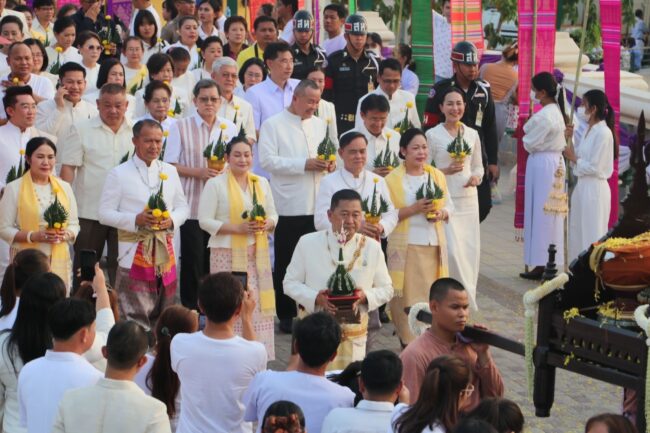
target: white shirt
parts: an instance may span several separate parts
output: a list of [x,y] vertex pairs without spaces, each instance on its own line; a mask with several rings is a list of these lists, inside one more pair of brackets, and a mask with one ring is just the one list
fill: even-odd
[[20,298],[16,296],[16,301],[13,309],[6,315],[0,318],[0,331],[7,329],[11,329],[14,325],[17,313]]
[[[391,98],[379,87],[371,93],[386,97],[388,99],[390,107],[390,112],[386,127],[392,129],[399,123],[401,123],[405,116],[408,102],[412,104],[412,108],[408,108],[408,117],[415,128],[420,128],[421,124],[417,111],[414,95],[402,89],[397,89]],[[361,103],[368,95],[364,95],[358,102],[355,120],[355,129],[359,129],[363,124],[363,120],[361,117]]]
[[172,369],[177,373],[181,383],[180,389],[182,405],[177,429],[177,433],[243,433],[252,431],[252,424],[243,422],[245,408],[242,398],[244,393],[257,373],[262,372],[266,369],[267,356],[265,347],[259,342],[245,340],[238,336],[228,339],[215,339],[205,336],[202,331],[191,334],[178,334],[172,339],[170,351]]
[[18,394],[20,409],[21,424],[26,427],[29,433],[50,433],[58,410],[58,405],[65,391],[72,389],[95,385],[103,375],[81,356],[72,352],[58,352],[47,350],[44,357],[38,358],[26,364],[21,371],[18,380]]
[[321,433],[385,433],[389,427],[394,405],[390,402],[381,402],[366,400],[362,400],[353,408],[335,408],[327,415],[323,423]]
[[[148,166],[135,154],[125,162],[114,168],[108,173],[101,196],[101,209],[99,220],[101,224],[129,232],[137,232],[138,228],[135,222],[136,216],[144,210],[150,196],[158,192],[162,181],[163,198],[171,215],[174,231],[178,230],[188,217],[189,209],[176,168],[170,164],[161,161],[155,160]],[[138,243],[119,241],[118,246],[119,251],[118,260],[121,267],[130,270]],[[159,177],[162,172],[169,178],[163,182]]]
[[316,158],[318,146],[326,136],[326,123],[313,116],[304,120],[284,109],[282,112],[270,118],[262,125],[258,144],[261,166],[271,174],[271,185],[278,215],[285,216],[313,215],[316,195],[320,180],[323,176],[323,172],[309,171],[304,170],[307,158]]
[[593,177],[606,180],[613,174],[613,136],[605,121],[602,120],[597,123],[587,130],[580,143],[576,148],[576,153],[577,161],[574,165],[574,175],[578,177]]
[[56,433],[171,433],[170,426],[165,404],[154,398],[146,395],[134,382],[125,380],[117,380],[102,378],[94,386],[68,391],[61,400],[57,416],[52,431]]
[[[393,423],[407,410],[409,406],[402,403],[398,403],[393,410],[393,414],[390,420],[389,427],[387,431],[389,433],[399,433],[393,429]],[[439,424],[434,424],[433,428],[425,427],[421,433],[447,433],[443,426]]]
[[287,44],[291,45],[295,42],[295,38],[293,34],[293,28],[294,26],[293,19],[290,19],[285,25],[279,37],[279,39],[283,40],[283,41],[287,42]]
[[451,60],[452,38],[451,25],[446,18],[434,10],[432,10],[433,20],[433,46],[434,68],[435,75],[444,78],[450,78],[453,74],[453,69]]
[[115,318],[112,309],[108,307],[100,309],[96,314],[95,326],[95,338],[90,349],[83,354],[83,357],[99,371],[104,372],[106,368],[106,360],[102,353],[102,347],[106,345],[108,334],[115,323]]
[[167,53],[171,49],[176,47],[180,47],[186,50],[190,55],[190,63],[188,69],[189,70],[195,69],[198,65],[200,56],[197,50],[197,46],[196,44],[191,47],[183,44],[179,41],[168,46],[163,49],[163,52]]
[[125,119],[116,134],[103,123],[99,115],[95,117],[72,126],[60,157],[62,165],[68,165],[77,168],[73,186],[78,205],[80,218],[98,220],[101,194],[107,174],[112,168],[116,166],[127,152],[133,153],[132,134],[132,125]]
[[419,78],[414,72],[407,68],[404,68],[402,71],[401,88],[406,91],[409,92],[416,97],[419,89]]
[[199,25],[198,29],[199,39],[204,40],[208,37],[213,36],[220,36],[219,34],[219,30],[217,26],[213,26],[211,31],[209,34],[204,31],[201,25]]
[[[376,198],[378,207],[381,196],[388,204],[388,211],[382,214],[382,218],[380,223],[384,229],[384,236],[388,236],[398,223],[398,214],[394,209],[385,181],[381,176],[375,174],[368,170],[364,170],[356,179],[351,172],[342,167],[340,169],[327,175],[321,180],[319,190],[316,198],[314,220],[316,230],[324,230],[332,228],[326,213],[330,208],[332,196],[338,191],[345,189],[351,189],[357,191],[361,196],[363,200],[368,200],[368,207],[372,202],[372,196],[376,184],[376,189],[377,193]],[[379,180],[375,185],[374,179]]]
[[218,19],[217,17],[216,23],[218,28],[221,33],[224,33],[225,30],[224,29],[225,22],[227,18],[224,13]]
[[[52,82],[47,78],[31,73],[29,81],[25,85],[32,87],[33,94],[45,99],[53,99],[56,92]],[[7,118],[2,100],[5,94],[5,88],[0,85],[0,119],[5,119]],[[1,81],[10,81],[9,74],[5,74],[0,80]]]
[[337,51],[344,49],[347,43],[344,37],[343,30],[341,33],[333,38],[324,40],[321,44],[321,46],[328,55],[328,56]]
[[243,125],[246,136],[249,140],[257,141],[256,127],[254,122],[253,109],[252,105],[244,99],[233,94],[231,100],[227,101],[222,95],[221,100],[221,105],[218,114],[219,117],[226,118],[232,122],[235,118],[235,112],[237,117],[235,124],[238,132]]
[[177,77],[173,78],[171,83],[173,88],[182,89],[185,94],[189,95],[193,95],[193,90],[196,83],[197,82],[194,77],[192,71],[188,69],[185,73]]
[[[92,67],[88,67],[82,63],[80,63],[86,71],[86,88],[84,91],[84,95],[90,95],[96,93],[98,93],[97,82],[100,65],[101,64],[97,63]],[[98,99],[98,95],[94,98],[92,100],[88,100],[88,102],[95,104],[96,99]]]
[[[26,20],[25,16],[22,12],[18,12],[7,8],[8,7],[4,7],[4,8],[0,14],[0,19],[5,17],[6,16],[10,15],[18,17],[21,20],[23,28],[23,33],[28,35],[28,31],[29,27]],[[34,21],[38,21],[35,18]]]
[[384,127],[380,135],[375,136],[367,130],[364,124],[362,122],[361,126],[355,129],[364,134],[368,142],[366,168],[371,171],[375,169],[374,161],[380,153],[385,154],[386,148],[390,150],[393,155],[398,157],[398,161],[402,161],[399,157],[399,143],[401,136],[401,134],[387,127]]
[[211,79],[211,71],[206,70],[204,67],[200,67],[202,68],[197,68],[190,71],[189,72],[191,73],[194,83],[198,82],[202,79]]
[[326,122],[330,121],[329,122],[329,135],[331,139],[337,146],[339,142],[338,137],[338,133],[336,121],[337,118],[334,104],[326,100],[321,98],[319,102],[317,113],[317,117],[321,119]]
[[[447,187],[450,195],[454,197],[477,196],[477,191],[476,187],[465,187],[471,176],[477,176],[482,179],[484,174],[480,138],[477,131],[467,126],[462,126],[462,137],[470,147],[471,151],[471,155],[466,158],[463,165],[463,170],[457,173],[446,176]],[[437,168],[447,168],[454,162],[447,150],[448,145],[457,138],[449,134],[443,123],[441,123],[426,132],[426,136],[429,149],[429,154],[435,162]]]
[[172,127],[178,120],[178,119],[171,117],[168,116],[161,122],[153,118],[149,112],[148,112],[143,116],[133,121],[134,126],[138,121],[147,119],[148,120],[153,120],[159,123],[164,131],[170,131]]
[[[156,36],[160,38],[160,33],[163,26],[157,11],[155,7],[152,4],[144,9],[151,12],[156,22],[157,32]],[[132,16],[131,21],[129,25],[129,36],[135,36],[134,29],[135,19],[137,15],[140,10],[135,8],[132,12]]]
[[[409,218],[409,225],[408,244],[431,246],[440,245],[434,224],[428,222],[424,214],[419,213]],[[411,206],[416,200],[416,192],[420,186],[428,181],[428,175],[425,171],[424,175],[416,176],[405,174],[403,180],[403,186],[405,194],[405,206]],[[444,195],[445,203],[444,208],[447,212],[450,219],[454,208],[453,203],[448,191],[444,191]],[[432,177],[431,181],[433,184],[434,180]]]
[[33,37],[35,33],[41,35],[47,39],[42,41],[41,42],[46,46],[53,45],[56,41],[53,31],[53,21],[49,24],[47,28],[44,28],[38,19],[35,16],[32,21],[32,25],[31,30]]
[[[30,127],[21,132],[19,128],[9,121],[6,125],[0,126],[0,135],[2,142],[0,146],[0,189],[6,186],[6,177],[12,167],[16,167],[19,163],[21,158],[20,151],[25,149],[26,144],[31,138],[41,136],[41,132],[34,127]],[[23,165],[25,160],[23,155]]]
[[[224,174],[209,179],[206,183],[199,202],[198,217],[201,228],[211,236],[208,243],[208,248],[231,248],[231,235],[220,234],[219,231],[224,223],[230,223],[229,175]],[[256,189],[264,193],[264,201],[260,201],[259,192],[257,198],[266,211],[266,217],[277,224],[278,216],[276,212],[270,185],[265,178],[258,176]],[[249,187],[246,191],[242,191],[244,209],[248,210],[252,209],[252,192]],[[256,234],[248,234],[248,245],[255,244]]]
[[78,49],[73,46],[68,47],[66,50],[60,53],[57,52],[54,46],[46,47],[46,52],[48,59],[48,72],[52,70],[52,67],[56,64],[58,59],[59,66],[69,62],[73,62],[77,63],[81,65],[83,62],[83,57],[79,54]]
[[18,377],[23,367],[23,362],[19,355],[14,351],[9,354],[7,345],[10,333],[0,333],[0,407],[2,407],[2,431],[7,432],[26,433],[26,429],[22,428],[20,423],[19,406],[17,392]]
[[339,407],[353,407],[354,395],[349,388],[338,385],[323,377],[295,371],[278,372],[269,370],[256,375],[245,394],[244,399],[246,406],[245,421],[258,421],[257,433],[261,432],[260,424],[268,407],[273,403],[280,400],[287,400],[299,405],[304,414],[306,423],[305,430],[310,433],[319,433],[324,419],[331,409]]
[[[191,102],[191,89],[189,89],[189,93],[182,88],[177,87],[173,83],[171,87],[172,90],[170,100],[170,110],[174,110],[177,104],[181,110],[180,114],[173,116],[177,119],[188,117],[196,112]],[[144,100],[144,88],[137,90],[134,96],[135,102],[134,117],[139,118],[145,116],[148,112]]]
[[245,98],[253,107],[253,115],[256,129],[260,130],[262,124],[270,117],[281,112],[291,104],[294,90],[300,80],[289,79],[282,90],[268,75],[265,80],[251,87],[246,91]]
[[530,153],[541,152],[562,152],[566,146],[566,140],[564,134],[566,127],[560,110],[557,104],[551,103],[545,106],[531,117],[524,125],[524,132],[523,143],[525,150]]

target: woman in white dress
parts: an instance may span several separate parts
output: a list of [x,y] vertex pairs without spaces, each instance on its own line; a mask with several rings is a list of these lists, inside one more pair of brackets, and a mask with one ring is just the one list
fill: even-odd
[[210,36],[201,41],[201,51],[200,53],[202,66],[191,71],[195,83],[203,79],[211,79],[212,69],[215,60],[223,56],[223,43],[218,36]]
[[543,107],[529,119],[524,126],[523,146],[529,154],[527,161],[525,177],[524,234],[524,263],[533,269],[520,274],[521,278],[536,280],[541,279],[545,265],[548,260],[548,249],[550,244],[554,244],[557,250],[556,263],[564,263],[564,244],[563,227],[564,217],[543,211],[553,187],[556,171],[565,167],[562,152],[566,146],[565,134],[566,126],[566,117],[564,113],[564,93],[551,74],[543,71],[532,78],[531,98]]
[[[198,211],[199,223],[202,229],[211,235],[208,245],[211,249],[210,273],[235,271],[247,273],[247,286],[256,302],[256,307],[253,317],[253,325],[257,340],[265,345],[269,360],[274,360],[274,296],[267,233],[272,232],[276,226],[278,217],[268,181],[260,176],[256,176],[250,172],[253,162],[252,145],[244,138],[234,138],[226,147],[226,160],[230,169],[223,174],[212,178],[207,182],[201,195]],[[244,212],[250,212],[253,207],[253,195],[263,207],[267,216],[251,222]],[[235,332],[242,336],[242,327],[240,319],[235,326]]]
[[59,76],[48,73],[48,59],[46,50],[41,41],[37,39],[30,38],[23,41],[28,46],[29,46],[32,53],[33,62],[32,73],[49,79],[55,87],[59,78]]
[[[568,147],[563,154],[572,164],[574,174],[577,178],[577,183],[572,194],[569,218],[568,245],[569,261],[577,258],[579,254],[607,233],[611,206],[611,193],[608,181],[613,172],[613,163],[618,154],[614,131],[614,112],[603,91],[595,89],[586,92],[582,99],[582,105],[578,110],[578,115],[588,124],[588,128],[575,148]],[[572,134],[572,128],[567,128],[567,133]]]
[[144,45],[144,51],[142,61],[142,63],[146,64],[151,56],[156,53],[160,53],[168,44],[166,41],[157,37],[158,31],[158,25],[156,19],[150,11],[145,9],[138,11],[134,21],[134,35],[142,40]]
[[[329,123],[329,134],[330,138],[334,143],[338,143],[338,134],[336,122],[337,117],[334,104],[322,98],[321,98],[316,112],[316,116]],[[315,82],[320,89],[321,93],[324,91],[325,85],[325,72],[323,68],[319,66],[312,66],[308,71],[306,78]]]
[[[480,138],[476,131],[460,122],[465,110],[465,103],[463,95],[459,89],[450,87],[444,93],[440,110],[444,117],[444,122],[427,131],[426,136],[432,159],[436,167],[445,174],[449,193],[453,200],[455,209],[454,216],[445,227],[449,260],[449,276],[460,281],[470,295],[470,301],[473,308],[477,310],[476,291],[480,261],[480,227],[478,202],[476,186],[480,184],[484,174]],[[469,155],[452,157],[447,147],[460,136],[463,144],[467,144]]]
[[[170,87],[161,81],[153,80],[147,84],[144,90],[143,98],[147,109],[147,113],[143,117],[137,120],[150,119],[157,121],[162,127],[164,135],[166,138],[171,127],[178,120],[169,116],[171,100],[171,91]],[[167,142],[163,141],[163,146],[159,160],[163,160],[166,143]]]
[[58,75],[58,68],[66,62],[73,61],[78,63],[82,63],[82,58],[77,49],[73,44],[76,38],[76,27],[72,18],[67,17],[54,22],[53,30],[56,41],[54,45],[46,47],[46,50],[49,62],[48,71],[55,75]]
[[139,89],[143,87],[146,83],[145,79],[148,74],[148,71],[146,67],[142,62],[144,51],[144,44],[141,39],[135,36],[129,36],[124,42],[124,53],[122,56],[121,61],[125,69],[125,79],[127,86],[127,92],[134,94]]
[[[156,53],[151,56],[147,62],[147,66],[150,81],[157,80],[169,85],[171,89],[170,106],[169,112],[171,117],[179,118],[190,115],[190,109],[191,105],[189,93],[173,85],[172,81],[174,77],[174,68],[172,60],[168,54],[162,53]],[[147,112],[147,108],[143,97],[145,88],[138,90],[135,94],[135,114],[137,118],[142,118]]]
[[82,65],[86,71],[86,88],[84,93],[92,93],[97,92],[97,78],[99,73],[100,65],[98,61],[101,55],[103,49],[99,35],[89,31],[84,31],[79,36],[78,40],[79,52],[82,58]]
[[177,33],[178,31],[179,38],[178,42],[172,44],[165,49],[165,52],[174,47],[183,47],[190,55],[190,63],[189,70],[192,70],[198,67],[199,61],[198,45],[197,44],[199,37],[198,31],[199,25],[198,19],[193,16],[184,16],[179,20]]

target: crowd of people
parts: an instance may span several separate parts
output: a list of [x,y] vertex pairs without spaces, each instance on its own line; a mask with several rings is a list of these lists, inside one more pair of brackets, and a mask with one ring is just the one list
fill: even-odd
[[[54,0],[35,0],[31,9],[0,7],[1,82],[0,211],[0,408],[3,432],[252,432],[383,432],[521,432],[525,421],[517,404],[504,398],[504,383],[487,345],[466,340],[461,334],[477,304],[477,284],[480,260],[480,225],[492,208],[491,189],[499,179],[498,144],[506,130],[502,126],[512,93],[516,47],[509,47],[497,69],[479,69],[478,50],[466,40],[448,48],[449,75],[441,71],[421,117],[414,101],[420,84],[412,70],[412,48],[401,43],[387,59],[379,37],[368,33],[366,19],[333,2],[322,10],[326,37],[321,47],[313,43],[314,19],[293,0],[279,0],[273,9],[261,7],[251,27],[241,15],[226,18],[215,0],[166,0],[162,18],[148,0],[135,0],[130,24],[106,14],[98,0],[82,0],[80,7],[56,7]],[[562,151],[575,168],[578,184],[571,198],[569,252],[574,257],[605,233],[609,212],[608,179],[616,153],[611,108],[600,90],[584,94],[580,115],[585,127],[566,127],[562,93],[551,74],[541,72],[532,79],[534,95],[543,108],[526,123],[524,141],[527,152],[525,262],[534,268],[522,277],[540,279],[548,243],[562,244],[560,220],[543,211],[557,170],[563,167]],[[341,267],[354,284],[353,320],[344,320],[332,296],[332,274]],[[291,358],[286,372],[267,370],[267,362],[275,359],[276,317],[280,332],[292,335]],[[372,336],[390,319],[404,351],[372,350]],[[408,307],[428,302],[433,318],[430,328],[419,337],[409,324]],[[609,415],[589,421],[586,432],[629,432],[625,418]],[[498,98],[479,74],[501,86]],[[575,149],[565,147],[569,135],[577,137]]]

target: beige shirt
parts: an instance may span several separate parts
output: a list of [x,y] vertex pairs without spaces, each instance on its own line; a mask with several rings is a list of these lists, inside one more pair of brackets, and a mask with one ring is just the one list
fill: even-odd
[[79,217],[92,220],[99,220],[99,206],[102,191],[107,174],[114,167],[118,165],[125,154],[133,152],[132,135],[132,125],[125,119],[116,134],[104,124],[99,116],[95,116],[72,127],[69,134],[65,140],[66,144],[61,154],[61,164],[78,168],[73,185],[78,204]]
[[[243,99],[235,95],[232,95],[231,101],[227,101],[222,95],[221,100],[221,105],[217,116],[230,120],[231,122],[235,120],[235,113],[237,112],[237,118],[235,123],[238,133],[243,125],[246,136],[249,140],[257,141],[257,137],[255,127],[253,115],[253,109],[250,103]],[[236,111],[235,107],[239,107]]]

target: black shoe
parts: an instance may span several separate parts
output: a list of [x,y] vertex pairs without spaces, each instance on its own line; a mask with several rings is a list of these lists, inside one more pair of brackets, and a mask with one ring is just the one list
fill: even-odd
[[544,267],[542,266],[538,266],[536,267],[530,271],[522,273],[519,274],[520,278],[526,279],[529,280],[541,280],[544,272]]
[[379,314],[379,318],[381,323],[385,324],[390,322],[390,319],[386,312],[380,310]]
[[285,319],[280,319],[279,328],[282,333],[288,334],[292,334],[293,328],[293,319],[291,318],[287,318]]

